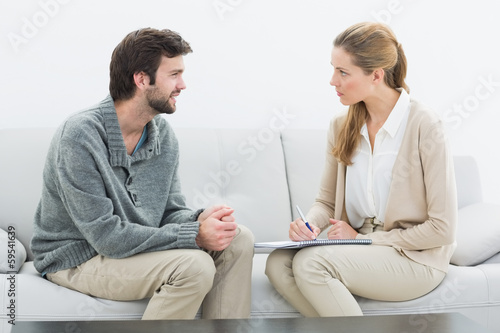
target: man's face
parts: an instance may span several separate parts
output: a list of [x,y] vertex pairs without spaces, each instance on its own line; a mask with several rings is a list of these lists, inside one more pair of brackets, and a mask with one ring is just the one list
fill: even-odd
[[186,86],[182,77],[184,70],[183,56],[180,55],[171,59],[165,56],[164,55],[157,71],[155,84],[149,86],[146,92],[146,97],[150,107],[159,113],[170,114],[174,113],[176,109],[176,98]]

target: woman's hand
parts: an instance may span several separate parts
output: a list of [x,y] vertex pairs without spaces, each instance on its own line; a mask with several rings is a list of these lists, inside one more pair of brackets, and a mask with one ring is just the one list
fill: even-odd
[[295,241],[311,240],[315,239],[320,234],[321,230],[317,227],[309,223],[313,231],[309,230],[304,221],[300,217],[294,221],[290,223],[289,236],[290,240]]
[[339,220],[331,219],[330,218],[330,222],[332,225],[327,234],[328,235],[328,239],[355,239],[358,234],[358,232],[351,227],[347,222]]

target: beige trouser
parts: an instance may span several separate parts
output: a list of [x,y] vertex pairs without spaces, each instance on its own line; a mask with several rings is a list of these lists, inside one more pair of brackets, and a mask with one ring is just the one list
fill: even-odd
[[443,279],[446,273],[412,261],[390,246],[364,245],[334,245],[304,248],[300,250],[275,250],[269,255],[266,265],[266,274],[273,285],[282,296],[303,315],[307,317],[346,316],[362,315],[362,311],[353,295],[357,295],[367,298],[385,301],[404,301],[419,297],[433,290]]
[[220,252],[191,249],[177,249],[139,254],[123,259],[111,259],[99,255],[76,267],[46,275],[49,280],[59,285],[93,296],[107,299],[124,301],[151,298],[142,319],[193,319],[203,301],[203,318],[215,319],[224,318],[248,318],[250,314],[251,292],[251,278],[254,237],[247,227],[239,225],[237,234],[229,247]]

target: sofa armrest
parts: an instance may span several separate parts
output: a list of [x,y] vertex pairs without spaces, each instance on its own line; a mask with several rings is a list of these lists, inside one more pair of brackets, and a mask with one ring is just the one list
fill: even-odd
[[18,239],[17,241],[15,230],[12,226],[7,231],[0,228],[0,273],[4,274],[7,273],[17,273],[26,260],[27,256],[26,250],[22,243]]

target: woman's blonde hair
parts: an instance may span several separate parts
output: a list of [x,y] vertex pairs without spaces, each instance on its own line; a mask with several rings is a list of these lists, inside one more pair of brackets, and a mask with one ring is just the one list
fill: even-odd
[[[409,92],[409,89],[405,82],[407,67],[407,60],[401,45],[397,40],[395,35],[387,25],[379,23],[365,22],[353,25],[337,36],[333,43],[334,47],[341,48],[350,55],[354,65],[360,67],[367,75],[380,68],[384,69],[384,82],[391,88],[402,88]],[[333,149],[333,154],[338,160],[346,165],[352,165],[351,158],[360,141],[360,131],[366,120],[368,113],[365,105],[363,101],[349,106],[347,118],[340,131],[337,135],[337,141],[336,145]]]

